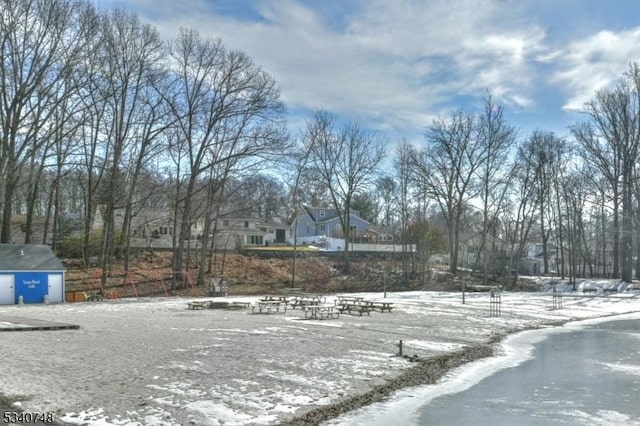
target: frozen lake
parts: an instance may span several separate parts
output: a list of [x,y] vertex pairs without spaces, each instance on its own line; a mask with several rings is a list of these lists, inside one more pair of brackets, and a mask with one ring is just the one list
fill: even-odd
[[636,315],[613,321],[586,321],[551,330],[539,330],[521,333],[506,340],[499,357],[465,366],[454,372],[439,384],[400,392],[393,400],[370,407],[332,424],[354,425],[368,417],[375,424],[383,425],[394,419],[394,424],[413,425],[475,425],[479,424],[502,425],[640,425],[640,405],[637,400],[640,389],[640,320]]

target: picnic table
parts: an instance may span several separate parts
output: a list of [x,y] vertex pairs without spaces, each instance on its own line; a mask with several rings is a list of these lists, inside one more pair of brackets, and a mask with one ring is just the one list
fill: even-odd
[[208,309],[212,301],[191,301],[193,302],[188,302],[188,309],[193,310],[195,310]]
[[267,295],[262,298],[261,301],[268,302],[272,301],[276,301],[281,302],[287,304],[288,302],[288,296],[282,295]]
[[260,300],[251,306],[252,313],[265,314],[280,312],[285,313],[287,305],[278,301],[266,301]]
[[335,305],[339,305],[345,303],[361,303],[364,301],[364,297],[343,296],[337,296],[335,301],[334,302]]
[[393,303],[391,302],[379,301],[363,301],[362,303],[366,304],[371,307],[372,311],[373,310],[379,309],[382,314],[386,311],[390,313],[393,308]]
[[292,298],[289,302],[293,310],[297,307],[303,308],[304,306],[311,305],[320,305],[326,302],[326,297],[319,295],[299,295],[301,296],[296,296]]
[[310,319],[337,319],[340,313],[334,310],[335,306],[329,305],[307,305],[303,307],[305,318]]
[[370,311],[374,308],[367,303],[359,302],[361,303],[344,302],[336,306],[340,313],[348,312],[349,314],[358,313],[361,317],[365,313],[370,316]]

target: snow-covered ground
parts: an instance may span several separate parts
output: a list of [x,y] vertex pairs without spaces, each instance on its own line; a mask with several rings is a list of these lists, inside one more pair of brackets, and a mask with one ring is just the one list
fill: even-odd
[[[369,316],[342,315],[336,320],[305,320],[301,310],[289,310],[284,314],[252,314],[246,311],[208,310],[187,310],[188,299],[147,299],[65,304],[0,306],[0,322],[7,317],[22,317],[77,324],[81,329],[0,333],[4,357],[0,367],[0,392],[16,401],[24,410],[54,410],[60,420],[74,424],[119,425],[207,424],[212,425],[272,424],[363,391],[396,375],[414,364],[395,356],[399,340],[403,340],[404,354],[422,358],[452,352],[469,345],[486,342],[494,336],[559,321],[593,318],[640,311],[640,293],[622,293],[606,295],[564,293],[563,309],[553,310],[551,293],[502,293],[501,317],[489,317],[489,293],[467,293],[464,306],[459,293],[404,292],[387,294],[387,301],[394,302],[396,309],[391,313],[374,312]],[[358,294],[370,300],[382,300],[382,293]],[[258,298],[229,297],[235,301],[254,301]],[[615,283],[598,281],[598,285],[610,286]],[[330,295],[326,303],[334,303]]]

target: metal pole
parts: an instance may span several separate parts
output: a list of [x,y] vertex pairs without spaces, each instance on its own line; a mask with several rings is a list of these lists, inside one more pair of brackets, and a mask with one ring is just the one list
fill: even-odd
[[386,276],[383,272],[383,282],[384,298],[388,297],[387,296],[386,285]]

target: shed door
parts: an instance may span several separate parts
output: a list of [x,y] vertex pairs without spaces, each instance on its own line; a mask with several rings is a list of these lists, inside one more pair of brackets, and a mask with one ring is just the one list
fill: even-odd
[[49,274],[48,279],[48,296],[50,302],[63,302],[63,274]]
[[14,278],[13,274],[0,274],[0,304],[4,305],[7,304],[15,305],[15,291]]

